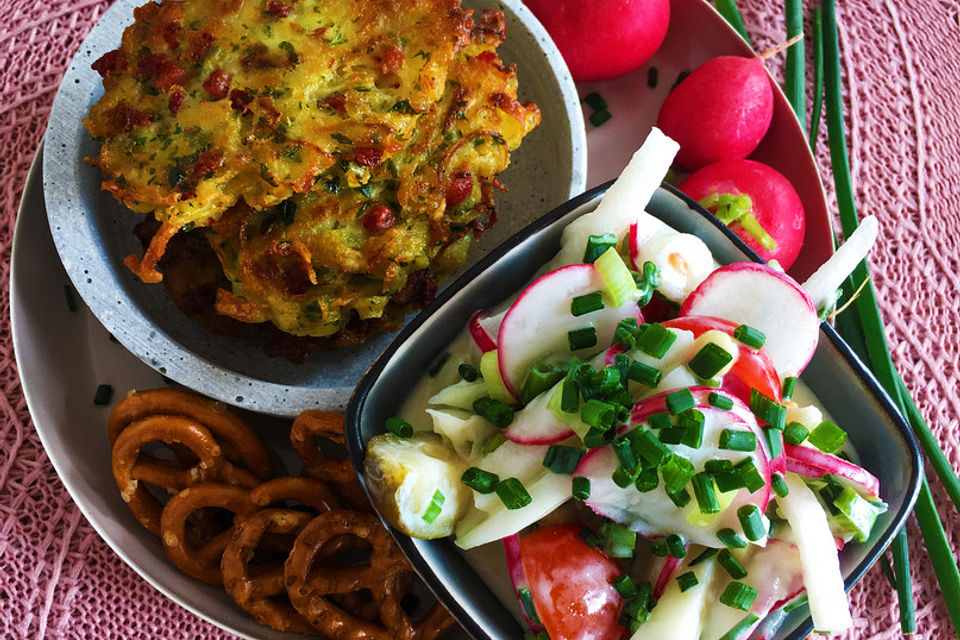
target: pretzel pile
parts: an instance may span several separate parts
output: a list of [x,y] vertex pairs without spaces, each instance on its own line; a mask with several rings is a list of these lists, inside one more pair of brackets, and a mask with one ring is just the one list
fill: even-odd
[[[113,408],[109,420],[113,474],[123,499],[139,522],[160,538],[169,559],[184,573],[210,584],[222,585],[238,605],[263,624],[277,630],[322,635],[332,640],[434,640],[453,625],[453,619],[438,602],[415,622],[405,608],[415,574],[373,512],[349,461],[333,458],[321,449],[317,439],[344,445],[343,416],[319,411],[305,411],[296,418],[291,429],[291,443],[304,466],[303,475],[274,478],[270,454],[255,432],[222,404],[185,391],[163,388],[130,393]],[[157,456],[158,445],[165,445],[169,455]],[[159,496],[170,495],[164,505]]]

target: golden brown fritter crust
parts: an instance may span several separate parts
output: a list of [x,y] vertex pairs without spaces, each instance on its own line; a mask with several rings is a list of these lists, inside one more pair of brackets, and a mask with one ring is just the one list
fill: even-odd
[[138,8],[120,47],[93,65],[104,77],[105,94],[83,122],[91,134],[103,141],[99,155],[89,160],[104,172],[103,186],[133,210],[151,213],[162,224],[142,259],[128,257],[127,264],[146,282],[162,279],[155,268],[170,238],[180,230],[207,227],[207,239],[219,258],[230,286],[217,292],[217,311],[244,322],[269,322],[294,335],[330,336],[352,321],[381,318],[412,274],[430,268],[434,280],[462,265],[471,231],[479,232],[495,218],[491,194],[496,175],[509,163],[509,153],[540,120],[537,107],[517,102],[515,69],[504,67],[495,53],[506,31],[499,12],[485,12],[475,20],[456,0],[167,0]]

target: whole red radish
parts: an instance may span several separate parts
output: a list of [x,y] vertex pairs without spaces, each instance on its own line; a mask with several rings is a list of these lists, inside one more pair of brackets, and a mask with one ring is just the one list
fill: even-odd
[[773,113],[773,92],[770,78],[760,57],[721,56],[705,62],[678,84],[663,103],[658,116],[657,127],[680,144],[680,150],[676,158],[677,163],[686,169],[695,170],[713,162],[746,158],[755,149],[769,128]]
[[[777,260],[784,269],[790,269],[802,246],[805,230],[804,211],[800,198],[788,180],[781,174],[767,165],[751,160],[729,160],[711,164],[695,172],[680,185],[679,189],[719,215],[741,239],[765,260]],[[726,211],[718,211],[718,206],[723,207],[724,195],[745,196],[749,199],[740,199],[740,205],[746,205],[744,209],[737,211],[737,205],[727,205]],[[738,219],[728,222],[730,218],[738,215]]]
[[646,63],[659,48],[665,36],[669,22],[669,0],[526,0],[526,4],[543,24],[559,48],[575,80],[581,82],[605,80],[626,74]]

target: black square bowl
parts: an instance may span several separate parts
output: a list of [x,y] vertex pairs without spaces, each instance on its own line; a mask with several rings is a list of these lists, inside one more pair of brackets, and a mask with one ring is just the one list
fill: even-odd
[[[347,449],[361,480],[366,440],[383,431],[384,420],[397,413],[424,373],[466,325],[470,316],[478,309],[491,308],[523,287],[559,249],[562,229],[575,218],[594,209],[609,186],[609,182],[562,204],[507,240],[457,280],[403,330],[363,376],[350,401],[345,424]],[[837,422],[845,427],[863,465],[880,479],[882,497],[890,508],[878,521],[868,542],[848,545],[841,554],[841,565],[848,591],[885,550],[910,513],[919,488],[922,464],[919,449],[907,424],[878,382],[829,324],[823,323],[817,352],[801,377]],[[461,624],[477,640],[515,640],[525,633],[509,610],[479,578],[450,539],[431,541],[412,539],[391,528],[391,533],[424,581]],[[663,184],[646,208],[649,213],[678,230],[700,236],[721,264],[746,260],[762,260],[704,209],[671,186]],[[800,640],[813,630],[807,606],[800,606],[787,615],[774,640]]]

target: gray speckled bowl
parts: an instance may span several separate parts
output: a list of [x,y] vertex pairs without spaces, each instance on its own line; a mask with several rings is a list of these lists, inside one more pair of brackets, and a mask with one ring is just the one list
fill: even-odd
[[[142,217],[129,211],[100,189],[100,171],[83,164],[83,157],[96,154],[96,144],[82,128],[81,119],[103,91],[99,75],[88,67],[102,54],[118,46],[123,29],[132,22],[132,10],[143,0],[118,0],[91,31],[70,65],[56,97],[47,130],[43,159],[43,190],[50,227],[59,255],[76,289],[99,320],[131,352],[164,375],[206,395],[257,411],[291,416],[307,408],[342,409],[359,378],[391,340],[391,335],[375,335],[363,346],[313,354],[306,364],[298,366],[263,354],[260,342],[213,335],[177,311],[162,285],[144,285],[123,266],[122,257],[142,251],[131,230]],[[510,190],[496,198],[501,220],[471,252],[468,266],[548,209],[585,189],[586,151],[584,127],[576,90],[558,50],[531,12],[518,0],[464,0],[465,7],[502,9],[508,22],[508,39],[499,51],[506,62],[518,63],[521,99],[537,101],[543,113],[543,124],[529,135],[500,179]]]

